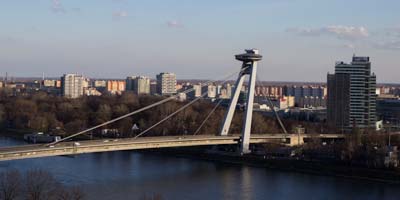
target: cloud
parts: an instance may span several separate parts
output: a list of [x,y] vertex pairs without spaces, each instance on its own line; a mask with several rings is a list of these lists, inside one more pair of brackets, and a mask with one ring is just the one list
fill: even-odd
[[0,39],[0,44],[5,45],[13,45],[24,41],[23,40],[22,38],[18,38],[11,36],[2,36],[1,34]]
[[362,26],[358,27],[351,26],[335,25],[331,25],[333,26],[328,26],[314,29],[304,28],[290,28],[285,31],[290,32],[305,36],[320,36],[327,35],[334,36],[340,39],[353,40],[370,37],[369,36],[369,32],[366,28]]
[[386,42],[377,43],[373,45],[375,48],[389,50],[400,50],[400,39],[398,40],[394,40]]
[[112,0],[112,2],[119,3],[126,3],[126,0]]
[[73,13],[79,14],[82,14],[82,9],[78,7],[75,7],[70,9]]
[[392,37],[396,37],[400,38],[400,27],[394,27],[390,28],[387,28],[386,31],[386,36]]
[[378,36],[372,43],[372,47],[379,49],[390,50],[400,50],[400,27],[391,27],[383,30]]
[[344,44],[343,47],[349,49],[355,49],[355,45],[353,44]]
[[66,11],[62,3],[61,4],[61,0],[52,0],[52,4],[51,9],[54,13],[66,13]]
[[175,20],[171,20],[167,22],[167,26],[171,28],[181,28],[185,26],[181,23]]
[[113,19],[118,20],[123,18],[128,17],[128,12],[123,10],[119,10],[121,11],[117,11],[113,12],[112,17],[113,15]]

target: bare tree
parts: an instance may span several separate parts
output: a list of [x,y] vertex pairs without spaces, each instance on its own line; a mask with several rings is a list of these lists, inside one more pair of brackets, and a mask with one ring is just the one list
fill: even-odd
[[72,187],[71,189],[70,187],[71,200],[83,200],[85,197],[84,193],[81,188],[77,187]]
[[26,173],[25,184],[25,198],[28,200],[45,200],[54,199],[55,195],[57,194],[57,190],[60,185],[59,184],[50,173],[42,170],[31,170]]
[[162,200],[165,199],[161,196],[163,195],[158,194],[154,194],[152,195],[143,195],[141,198],[141,200]]
[[7,200],[11,200],[16,199],[19,195],[21,188],[21,174],[16,170],[12,170],[0,173],[0,199]]
[[84,198],[84,194],[82,190],[78,187],[60,187],[57,192],[57,196],[56,199],[59,200],[83,200]]

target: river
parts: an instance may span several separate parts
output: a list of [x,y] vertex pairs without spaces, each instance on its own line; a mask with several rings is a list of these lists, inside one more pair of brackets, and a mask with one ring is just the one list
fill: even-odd
[[[88,199],[108,200],[131,199],[140,199],[145,195],[159,194],[165,199],[171,200],[180,199],[189,200],[222,199],[260,200],[267,199],[308,199],[340,200],[345,199],[363,199],[396,200],[400,199],[400,186],[383,183],[296,173],[286,172],[246,166],[220,163],[167,156],[150,153],[141,153],[130,151],[114,152],[79,155],[74,157],[54,157],[9,161],[0,162],[0,171],[11,169],[17,169],[23,172],[32,169],[41,169],[50,171],[58,180],[68,185],[79,185],[85,192]],[[23,142],[8,138],[0,137],[0,146],[21,145]]]

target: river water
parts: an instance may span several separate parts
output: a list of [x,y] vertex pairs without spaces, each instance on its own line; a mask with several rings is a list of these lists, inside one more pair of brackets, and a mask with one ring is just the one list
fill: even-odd
[[[320,176],[279,171],[247,166],[226,164],[206,161],[180,158],[149,153],[141,153],[130,151],[79,155],[74,157],[52,157],[0,162],[0,171],[11,169],[17,169],[23,172],[30,169],[41,169],[50,171],[60,181],[68,185],[79,185],[85,192],[88,199],[108,199],[112,200],[127,199],[142,199],[144,195],[150,196],[156,194],[160,195],[165,199],[203,200],[208,199],[239,199],[244,200],[285,199],[307,200],[318,199],[329,200],[360,199],[364,200],[373,199],[387,200],[391,199],[396,200],[400,199],[400,186],[388,184],[340,178]],[[23,142],[8,138],[0,138],[0,146],[6,146],[23,144]]]

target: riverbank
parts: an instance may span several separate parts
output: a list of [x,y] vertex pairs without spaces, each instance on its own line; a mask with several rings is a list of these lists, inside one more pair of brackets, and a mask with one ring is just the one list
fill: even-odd
[[399,185],[400,183],[400,170],[396,169],[375,169],[357,166],[353,166],[347,165],[341,162],[327,161],[309,161],[284,158],[265,158],[264,156],[250,155],[242,155],[224,153],[208,152],[194,148],[195,149],[185,149],[184,151],[180,149],[162,149],[146,150],[142,151],[156,154],[193,159],[197,159],[228,164],[244,165],[282,171],[311,174],[315,175],[340,177],[344,178],[365,180],[377,182],[381,182]]
[[[274,158],[251,154],[242,156],[234,153],[220,152],[212,152],[208,151],[202,147],[193,147],[191,148],[170,148],[162,149],[142,150],[139,152],[145,152],[175,157],[179,157],[223,163],[239,165],[245,165],[270,169],[274,170],[285,171],[318,175],[340,177],[358,179],[396,184],[400,184],[400,170],[396,169],[375,169],[358,166],[352,166],[342,162],[323,160],[325,161],[317,160],[310,161],[308,160],[302,160],[289,157],[283,158]],[[13,133],[12,135],[18,140],[22,139],[21,137],[17,137],[24,134],[17,134]],[[9,137],[9,135],[2,133],[1,135]]]

